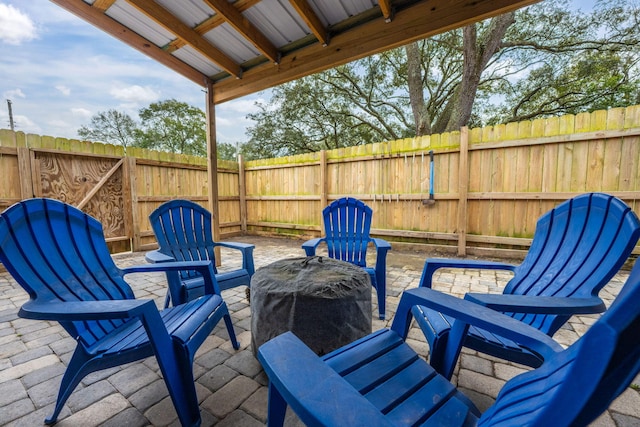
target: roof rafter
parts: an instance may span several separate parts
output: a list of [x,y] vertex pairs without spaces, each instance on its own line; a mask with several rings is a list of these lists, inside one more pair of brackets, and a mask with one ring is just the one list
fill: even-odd
[[[198,34],[202,35],[222,24],[226,21],[221,16],[217,14],[212,16],[196,26],[194,29]],[[240,13],[259,3],[262,0],[239,0],[232,4]],[[176,39],[163,48],[169,52],[173,52],[186,45],[187,43],[180,39]]]
[[386,22],[391,22],[392,18],[392,12],[393,14],[392,8],[390,2],[390,0],[379,0],[378,3],[381,10],[384,18]]
[[240,78],[242,74],[242,70],[240,66],[219,49],[212,45],[192,28],[185,24],[163,7],[153,0],[126,0],[140,11],[172,33],[186,42],[199,52],[213,61],[226,71],[236,78]]
[[103,12],[105,11],[114,4],[116,0],[96,0],[92,5],[92,7],[102,10]]
[[322,23],[318,16],[310,6],[306,0],[290,0],[290,2],[300,16],[301,16],[312,32],[323,46],[327,46],[329,42],[329,33]]
[[280,54],[277,49],[262,32],[261,32],[248,20],[230,3],[226,0],[203,0],[212,8],[227,22],[237,31],[247,39],[270,60],[275,63],[279,63]]
[[209,77],[158,47],[152,44],[147,40],[105,14],[100,8],[93,7],[82,0],[50,0],[54,3],[73,14],[111,35],[117,39],[132,47],[201,86],[211,79]]

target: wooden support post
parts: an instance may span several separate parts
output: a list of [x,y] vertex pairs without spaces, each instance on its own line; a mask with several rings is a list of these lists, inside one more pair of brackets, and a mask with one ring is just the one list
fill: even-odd
[[320,236],[322,236],[324,228],[323,220],[322,211],[328,204],[328,199],[327,166],[327,157],[326,150],[320,150],[320,186],[321,184],[320,193],[320,199],[321,205],[319,210],[320,214]]
[[239,170],[239,194],[240,212],[241,230],[243,234],[247,232],[247,216],[246,195],[245,172],[245,165],[243,156],[239,154],[238,156]]
[[458,210],[457,225],[458,247],[457,252],[459,256],[466,256],[466,238],[467,218],[468,196],[469,174],[469,136],[468,127],[461,127],[460,138],[459,171],[459,195]]
[[[218,169],[217,164],[217,147],[216,138],[215,115],[214,90],[211,80],[206,80],[207,88],[206,92],[207,98],[206,106],[207,128],[207,146],[208,182],[208,193],[209,199],[208,208],[212,215],[212,231],[214,241],[220,241],[219,201],[219,197],[217,173]],[[216,265],[221,265],[221,254],[218,246],[215,250]]]

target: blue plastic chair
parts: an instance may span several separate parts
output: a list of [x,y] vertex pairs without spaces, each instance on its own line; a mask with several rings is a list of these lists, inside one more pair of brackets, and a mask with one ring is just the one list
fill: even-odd
[[[381,330],[320,358],[290,332],[278,336],[259,347],[259,358],[269,378],[268,426],[281,426],[288,404],[307,426],[506,426],[586,426],[607,409],[613,400],[628,387],[640,370],[640,264],[636,264],[627,282],[611,307],[576,343],[564,350],[547,335],[529,325],[480,305],[426,288],[418,288],[404,292],[391,328]],[[469,399],[439,374],[405,342],[411,318],[411,306],[422,305],[456,319],[448,344],[452,350],[459,349],[470,325],[495,332],[516,342],[543,356],[545,362],[536,369],[514,377],[503,386],[494,404],[481,414]]]
[[[370,232],[372,217],[372,209],[358,199],[346,197],[336,200],[329,204],[322,212],[325,232],[325,237],[308,240],[302,246],[308,256],[315,256],[317,247],[323,242],[327,245],[328,257],[352,263],[365,269],[369,274],[372,285],[377,291],[379,318],[385,319],[386,293],[386,262],[387,252],[391,249],[391,245],[383,239],[370,237]],[[366,260],[368,243],[373,243],[376,249],[376,259],[375,268],[367,267]]]
[[[469,299],[497,310],[534,327],[551,336],[574,314],[598,313],[605,310],[605,306],[597,295],[627,260],[640,237],[640,222],[634,212],[620,199],[601,193],[582,194],[561,204],[539,218],[530,249],[522,263],[518,266],[496,262],[450,259],[427,259],[419,286],[431,288],[433,273],[440,268],[512,270],[515,274],[505,287],[502,295],[471,294]],[[441,313],[421,306],[413,307],[413,313],[430,346],[430,364],[446,378],[451,378],[458,359],[445,356],[444,351],[452,320]],[[472,326],[464,342],[466,347],[497,357],[533,367],[538,366],[543,362],[538,355],[504,337]]]
[[[64,374],[53,414],[44,421],[48,424],[54,424],[64,404],[79,382],[89,373],[113,367],[155,355],[180,421],[185,426],[199,425],[201,421],[192,368],[195,352],[223,318],[233,347],[239,348],[226,304],[220,296],[210,262],[168,263],[119,269],[114,263],[106,245],[101,224],[90,216],[71,206],[52,199],[31,199],[13,205],[0,215],[0,260],[14,278],[29,294],[30,300],[21,307],[18,316],[31,319],[58,321],[71,336],[77,340],[77,346]],[[125,274],[160,271],[179,271],[186,268],[197,270],[205,279],[206,295],[185,304],[159,311],[153,300],[137,300],[124,278]]]
[[[150,221],[160,249],[146,253],[146,261],[153,263],[177,261],[194,261],[211,260],[215,275],[220,291],[239,286],[250,286],[251,277],[255,272],[253,254],[254,245],[234,242],[214,242],[212,234],[212,216],[210,212],[196,203],[186,200],[177,199],[164,203],[150,214]],[[204,294],[204,282],[201,276],[196,270],[180,271],[179,276],[172,274],[167,275],[169,289],[164,307],[168,307],[171,301],[175,305],[187,302]],[[240,251],[242,258],[242,268],[235,270],[219,273],[216,267],[215,247],[224,247]]]

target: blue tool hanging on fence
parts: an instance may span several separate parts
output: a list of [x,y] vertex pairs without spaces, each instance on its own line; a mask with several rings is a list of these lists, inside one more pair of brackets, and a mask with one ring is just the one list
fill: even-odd
[[423,205],[431,206],[435,204],[434,191],[434,153],[432,149],[429,152],[430,160],[429,169],[429,199],[425,200],[422,200]]

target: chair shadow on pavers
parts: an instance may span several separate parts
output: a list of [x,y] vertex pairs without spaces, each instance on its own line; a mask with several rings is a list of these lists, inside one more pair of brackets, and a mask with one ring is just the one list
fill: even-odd
[[[208,260],[212,261],[215,276],[219,287],[221,291],[238,286],[250,286],[250,281],[255,269],[253,255],[254,245],[245,243],[233,242],[214,242],[212,234],[212,216],[210,212],[201,206],[188,200],[177,199],[162,204],[150,214],[150,221],[160,249],[146,253],[146,261],[153,263],[176,261],[197,261]],[[169,290],[164,304],[167,308],[171,302],[175,305],[187,302],[204,294],[204,282],[200,274],[193,269],[167,275]],[[228,248],[238,252],[238,256],[242,256],[242,268],[218,273],[216,266],[215,250],[219,247]]]
[[[185,426],[198,426],[201,420],[192,367],[195,353],[219,322],[223,319],[233,348],[239,348],[227,307],[220,294],[210,261],[161,263],[156,265],[149,264],[121,269],[116,266],[106,246],[102,226],[98,221],[74,207],[56,200],[37,198],[17,203],[0,214],[0,260],[16,281],[31,297],[18,311],[21,318],[58,321],[78,343],[62,379],[53,414],[44,422],[54,424],[63,406],[80,381],[90,373],[149,357],[155,356],[181,424]],[[159,311],[153,300],[136,299],[124,276],[131,273],[178,272],[186,269],[198,271],[204,279],[204,295],[189,302]]]
[[[498,262],[452,259],[427,259],[419,286],[431,288],[434,272],[440,268],[509,270],[515,273],[501,295],[468,293],[466,299],[502,312],[551,336],[575,314],[599,313],[605,310],[605,305],[598,296],[599,291],[609,282],[631,255],[640,235],[640,221],[631,208],[618,198],[602,193],[586,193],[562,203],[542,216],[538,221],[531,246],[523,262],[517,266]],[[453,320],[445,314],[418,304],[412,311],[430,346],[430,364],[445,377],[451,379],[459,353],[444,354]],[[541,366],[542,359],[539,355],[499,334],[472,326],[464,338],[464,346],[499,358],[533,367]]]
[[[386,297],[386,262],[387,252],[391,249],[391,245],[384,239],[370,237],[370,231],[373,213],[371,208],[358,199],[346,197],[334,201],[322,210],[325,237],[308,240],[302,246],[307,256],[315,256],[317,248],[322,243],[326,243],[328,256],[332,258],[352,263],[365,269],[369,274],[372,286],[376,289],[378,302],[379,319],[385,319]],[[376,248],[376,261],[374,267],[368,267],[366,262],[367,248],[371,242]]]
[[[628,387],[640,370],[640,263],[636,263],[625,285],[609,309],[581,338],[565,350],[549,336],[525,323],[481,305],[424,287],[403,292],[391,329],[380,330],[320,358],[289,331],[260,346],[259,358],[269,378],[268,426],[282,426],[288,405],[307,426],[506,426],[587,426],[608,408],[612,401]],[[411,307],[421,305],[456,319],[447,345],[454,349],[460,348],[469,325],[496,333],[540,354],[544,361],[537,369],[520,374],[505,383],[493,404],[482,415],[470,399],[439,374],[405,342],[412,317]]]

